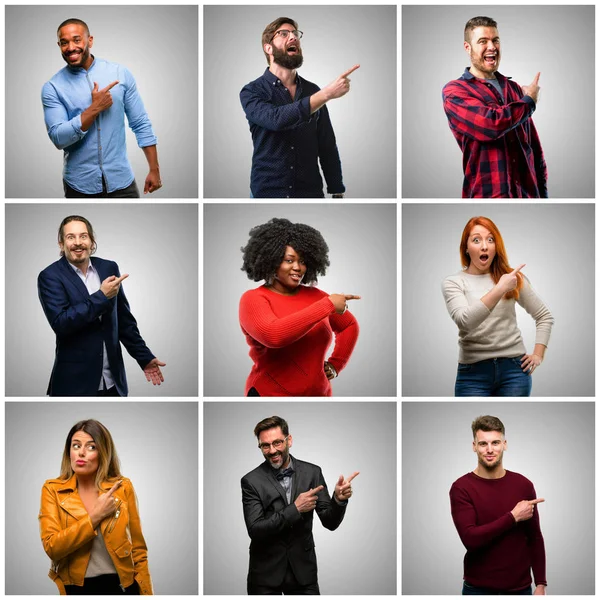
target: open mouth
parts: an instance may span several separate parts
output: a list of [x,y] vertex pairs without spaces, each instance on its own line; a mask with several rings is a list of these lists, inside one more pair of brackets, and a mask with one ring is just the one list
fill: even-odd
[[298,52],[298,47],[294,45],[290,45],[287,49],[288,54],[297,54]]
[[497,59],[497,55],[495,54],[488,54],[484,56],[484,60],[485,62],[488,66],[492,66],[496,64]]
[[479,258],[481,262],[485,264],[489,259],[489,255],[485,254],[481,254]]
[[302,277],[302,275],[297,274],[293,274],[289,277],[295,281],[301,281]]

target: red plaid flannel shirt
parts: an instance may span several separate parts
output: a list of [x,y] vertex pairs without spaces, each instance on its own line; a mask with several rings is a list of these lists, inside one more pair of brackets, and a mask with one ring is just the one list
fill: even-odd
[[532,98],[523,95],[521,86],[496,71],[496,78],[503,91],[504,101],[491,83],[474,77],[467,68],[461,77],[448,83],[443,89],[444,108],[452,131],[463,153],[464,180],[462,198],[547,198],[547,170],[538,134],[531,118],[536,106]]

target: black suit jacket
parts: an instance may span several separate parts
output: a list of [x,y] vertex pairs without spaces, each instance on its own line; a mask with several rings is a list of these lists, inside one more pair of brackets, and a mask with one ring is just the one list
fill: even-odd
[[[340,505],[329,495],[320,467],[292,457],[295,472],[292,479],[291,504],[287,503],[285,491],[274,475],[274,470],[266,461],[243,477],[241,481],[244,516],[248,533],[251,539],[248,581],[254,584],[274,587],[282,584],[289,563],[298,582],[303,586],[317,582],[317,564],[312,529],[315,511],[324,527],[333,531],[339,526],[345,514],[346,504]],[[299,513],[294,503],[298,495],[322,484],[325,488],[319,492],[315,510],[305,513]]]
[[[120,396],[127,396],[128,390],[120,342],[143,369],[154,357],[142,338],[130,308],[122,285],[116,297],[109,299],[99,290],[90,295],[85,285],[66,259],[62,258],[42,271],[38,278],[38,294],[45,314],[56,335],[55,361],[47,392],[51,396],[96,396],[102,374],[103,356],[103,341],[106,346],[106,350],[111,373]],[[111,275],[120,276],[118,265],[112,261],[92,257],[91,261],[99,276],[101,282]]]

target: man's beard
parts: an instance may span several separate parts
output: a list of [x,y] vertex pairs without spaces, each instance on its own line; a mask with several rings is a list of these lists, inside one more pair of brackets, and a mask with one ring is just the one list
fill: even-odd
[[[85,48],[79,56],[79,63],[75,66],[80,67],[86,63],[90,55],[90,51],[88,43],[86,44]],[[63,59],[69,66],[73,66],[66,55],[62,54]]]
[[292,70],[300,67],[303,63],[303,58],[301,49],[298,46],[298,53],[294,55],[289,55],[286,50],[279,50],[276,46],[272,45],[273,55],[273,59],[275,63],[284,68]]
[[471,51],[470,56],[472,64],[480,71],[487,74],[492,75],[498,71],[500,63],[500,55],[498,52],[496,64],[493,66],[488,65],[485,61],[485,59],[477,55]]
[[488,470],[492,470],[497,467],[502,465],[503,451],[496,459],[493,463],[488,463],[486,462],[484,457],[480,456],[478,457],[479,459],[479,464]]

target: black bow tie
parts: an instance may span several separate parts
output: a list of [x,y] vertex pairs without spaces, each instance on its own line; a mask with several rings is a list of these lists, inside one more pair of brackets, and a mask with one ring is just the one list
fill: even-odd
[[276,479],[280,481],[284,478],[287,477],[291,477],[294,472],[294,470],[292,467],[288,467],[276,473]]

